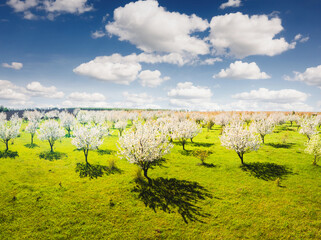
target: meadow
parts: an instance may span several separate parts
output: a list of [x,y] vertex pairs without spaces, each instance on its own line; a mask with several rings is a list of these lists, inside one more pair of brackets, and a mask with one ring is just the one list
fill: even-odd
[[[189,140],[185,147],[186,151],[182,151],[182,145],[174,141],[174,146],[170,154],[165,155],[166,162],[162,166],[149,170],[149,176],[155,181],[151,187],[145,181],[135,181],[138,167],[118,157],[117,150],[118,131],[113,128],[98,150],[89,152],[88,161],[94,166],[100,166],[102,172],[90,172],[76,171],[77,163],[84,163],[84,154],[73,146],[70,138],[64,138],[55,144],[55,151],[64,154],[60,159],[46,160],[38,156],[49,149],[49,144],[35,137],[36,148],[29,148],[25,145],[30,143],[30,134],[23,131],[10,147],[10,151],[17,151],[19,156],[12,158],[0,158],[0,239],[321,239],[321,167],[312,165],[313,157],[304,152],[307,136],[298,133],[296,125],[292,126],[288,123],[276,127],[272,133],[266,136],[264,145],[257,151],[246,154],[244,158],[246,165],[242,166],[236,153],[221,146],[220,140],[221,126],[215,125],[209,132],[205,127],[193,140],[193,144]],[[198,149],[206,149],[212,152],[206,161],[207,165],[200,165],[200,160],[193,156],[192,151]],[[0,150],[4,151],[6,145],[0,144]],[[22,129],[27,126],[23,122]],[[88,176],[80,177],[81,173]]]

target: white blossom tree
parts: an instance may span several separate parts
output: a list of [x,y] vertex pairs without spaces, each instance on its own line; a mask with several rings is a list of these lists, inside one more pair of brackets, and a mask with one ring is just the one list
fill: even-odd
[[19,118],[17,114],[16,114],[12,116],[9,121],[7,120],[1,120],[0,123],[0,138],[2,141],[6,146],[6,153],[9,149],[9,141],[14,139],[19,135],[20,131],[21,124],[22,122],[20,118]]
[[273,130],[274,126],[273,122],[272,120],[268,118],[269,119],[263,119],[258,121],[254,121],[251,125],[250,127],[251,129],[259,134],[260,134],[263,143],[264,145],[264,139],[267,134],[271,134]]
[[7,117],[6,113],[4,112],[0,112],[0,122],[5,121]]
[[202,131],[202,130],[196,122],[189,120],[184,120],[176,122],[176,123],[173,135],[173,139],[175,139],[179,141],[182,145],[183,146],[183,150],[185,150],[185,145],[188,139],[191,139],[192,142],[192,140],[196,135]]
[[222,146],[224,146],[229,149],[234,150],[238,155],[240,159],[242,164],[244,164],[244,154],[249,152],[258,150],[261,145],[261,141],[257,133],[252,130],[254,129],[251,129],[245,128],[241,122],[235,122],[224,127],[222,135],[220,138]]
[[122,137],[122,132],[126,129],[127,125],[127,120],[120,120],[116,122],[114,127],[117,129],[118,129],[120,137],[121,135]]
[[310,140],[309,140],[307,144],[307,149],[306,147],[305,152],[314,156],[313,166],[317,164],[318,157],[319,159],[321,156],[321,139],[319,135],[315,135],[313,136],[312,136]]
[[59,114],[59,116],[61,125],[63,126],[68,133],[67,136],[69,137],[71,136],[71,132],[72,128],[73,127],[75,123],[75,119],[74,115],[69,113],[65,111],[64,111]]
[[134,126],[124,132],[123,136],[120,137],[118,142],[119,154],[121,156],[131,163],[138,165],[144,172],[144,175],[148,180],[151,184],[151,180],[148,176],[148,169],[153,167],[159,164],[163,160],[163,156],[168,153],[173,146],[168,140],[168,135],[161,126],[157,124],[153,121],[149,121],[145,123],[140,122],[136,122]]
[[76,126],[73,132],[74,137],[71,142],[72,144],[76,146],[77,150],[78,149],[84,150],[83,151],[85,158],[86,165],[90,165],[88,162],[88,156],[89,150],[94,150],[98,148],[103,142],[103,140],[101,136],[101,130],[98,126],[90,125],[89,124],[84,126],[83,125],[79,126]]
[[48,141],[50,146],[50,152],[53,152],[53,147],[56,141],[64,137],[65,136],[65,132],[62,128],[57,121],[53,120],[48,120],[41,124],[40,128],[38,132],[38,138],[43,141]]
[[301,119],[300,124],[301,128],[299,133],[306,135],[310,141],[310,138],[314,135],[318,133],[317,128],[318,123],[317,122],[315,119],[315,118],[310,117],[306,117],[306,118]]
[[294,122],[296,122],[297,124],[300,119],[300,117],[299,116],[295,114],[292,114],[287,116],[287,121],[289,121],[291,125],[290,124],[291,128]]
[[40,122],[43,116],[43,113],[40,112],[36,110],[32,111],[24,111],[23,116],[26,119],[30,122],[30,121],[39,122]]
[[27,132],[31,134],[31,141],[30,145],[33,146],[34,135],[35,135],[37,130],[39,126],[39,122],[37,121],[29,121],[29,123],[25,130]]

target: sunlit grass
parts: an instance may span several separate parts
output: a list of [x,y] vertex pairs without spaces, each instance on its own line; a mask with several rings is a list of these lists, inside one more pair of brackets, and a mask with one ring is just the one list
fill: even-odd
[[[111,136],[105,138],[104,144],[100,146],[99,151],[91,151],[87,159],[92,166],[102,166],[103,175],[92,178],[88,176],[81,177],[76,171],[77,163],[85,164],[83,151],[77,151],[68,138],[56,142],[54,150],[64,156],[53,160],[40,159],[39,155],[50,150],[49,144],[36,138],[34,142],[37,146],[32,148],[24,145],[30,143],[30,135],[24,132],[10,146],[11,152],[17,152],[19,156],[12,158],[0,158],[0,239],[166,239],[299,239],[321,239],[321,167],[312,165],[313,157],[304,153],[306,137],[298,133],[295,126],[289,129],[285,125],[276,129],[274,134],[266,136],[264,146],[256,152],[245,154],[244,161],[249,167],[242,169],[237,154],[222,147],[219,140],[220,127],[216,126],[210,131],[205,130],[185,146],[187,151],[183,151],[181,145],[175,143],[172,152],[166,156],[167,162],[162,166],[149,171],[149,176],[156,181],[150,188],[135,181],[136,167],[117,157],[117,147],[118,131],[113,131]],[[211,164],[215,167],[205,167],[199,164],[200,160],[192,154],[197,148],[212,152],[206,160],[206,164]],[[199,220],[186,217],[186,224],[182,215],[186,209]],[[111,166],[117,167],[118,171],[110,172]],[[4,152],[4,145],[0,145],[0,151]],[[156,198],[149,199],[154,193]],[[193,204],[194,209],[188,205]]]

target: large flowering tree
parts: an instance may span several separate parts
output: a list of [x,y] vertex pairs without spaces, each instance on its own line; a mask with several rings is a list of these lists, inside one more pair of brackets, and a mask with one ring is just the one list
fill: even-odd
[[89,124],[84,126],[83,125],[79,126],[76,126],[73,132],[74,137],[72,140],[72,144],[76,146],[78,150],[79,149],[83,150],[85,158],[86,164],[86,165],[90,165],[88,162],[88,156],[89,150],[94,150],[98,148],[103,142],[102,136],[101,134],[103,131],[100,126],[100,125],[97,126]]
[[16,114],[12,116],[9,121],[4,118],[0,120],[0,138],[6,146],[6,153],[9,149],[9,141],[15,138],[19,135],[20,131],[21,124],[22,122],[20,118]]
[[261,141],[258,135],[254,130],[250,128],[250,129],[244,127],[242,122],[235,122],[224,127],[222,135],[220,138],[222,146],[224,146],[229,149],[234,150],[238,155],[240,159],[242,164],[244,164],[244,154],[249,152],[258,150],[261,144]]
[[260,134],[263,143],[264,145],[264,139],[266,135],[272,133],[274,126],[274,124],[272,120],[268,118],[269,119],[264,119],[257,121],[255,121],[251,124],[250,129]]
[[62,128],[57,121],[53,120],[47,120],[41,125],[38,134],[38,138],[43,141],[48,141],[51,149],[50,152],[53,152],[53,147],[56,141],[64,137],[65,133],[64,129],[62,129]]
[[317,122],[315,118],[302,118],[300,122],[301,130],[300,128],[300,133],[306,135],[308,138],[310,140],[312,136],[318,133],[317,128],[318,123]]
[[183,146],[183,150],[185,150],[185,145],[188,139],[191,139],[192,142],[192,140],[196,135],[202,131],[202,130],[196,122],[189,120],[184,120],[180,121],[177,121],[175,125],[174,133],[173,134],[173,138],[178,140],[182,145]]
[[39,122],[37,121],[29,121],[29,123],[25,130],[27,132],[31,134],[31,141],[30,145],[32,146],[33,145],[34,135],[35,135],[37,130],[39,126]]
[[313,166],[314,165],[318,164],[317,163],[318,158],[321,157],[321,139],[319,135],[315,135],[313,136],[312,136],[310,140],[309,140],[307,144],[307,149],[306,147],[305,152],[314,156]]
[[72,128],[73,127],[75,123],[75,119],[74,115],[69,113],[65,111],[64,111],[60,113],[59,116],[61,124],[65,129],[68,132],[67,137],[69,137],[71,136],[71,132]]
[[131,163],[138,165],[143,171],[146,178],[151,182],[151,180],[148,176],[148,169],[159,164],[161,161],[163,156],[168,153],[173,146],[168,140],[168,136],[166,132],[162,127],[162,125],[157,124],[153,121],[149,121],[145,123],[140,122],[136,122],[134,126],[130,129],[126,130],[124,134],[119,139],[118,143],[119,153],[122,157],[126,159]]

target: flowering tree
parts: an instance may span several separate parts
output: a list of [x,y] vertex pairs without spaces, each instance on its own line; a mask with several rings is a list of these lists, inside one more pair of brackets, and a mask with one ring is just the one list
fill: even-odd
[[250,128],[252,128],[252,130],[260,134],[263,143],[264,145],[264,139],[266,135],[272,133],[274,126],[273,121],[272,123],[271,119],[261,119],[263,120],[256,121],[251,124]]
[[23,116],[23,117],[29,121],[40,122],[43,116],[44,115],[40,112],[36,110],[32,111],[24,111]]
[[45,116],[48,120],[49,119],[57,118],[59,114],[59,111],[57,110],[52,110],[47,112],[46,111]]
[[230,119],[230,115],[226,113],[222,113],[216,116],[215,117],[215,122],[216,124],[221,126],[222,127],[223,127],[229,123]]
[[301,130],[300,128],[300,133],[305,135],[308,137],[309,141],[310,139],[313,135],[317,134],[317,126],[318,124],[314,118],[302,118],[300,122]]
[[259,136],[250,128],[251,129],[244,128],[243,123],[239,122],[234,122],[224,128],[223,131],[222,135],[220,138],[222,146],[224,146],[229,149],[234,150],[238,155],[241,160],[241,163],[244,164],[243,158],[245,153],[258,150],[260,146],[261,142]]
[[76,126],[73,133],[74,137],[72,140],[72,144],[74,145],[79,149],[83,150],[85,158],[86,164],[86,165],[90,165],[88,162],[88,156],[89,150],[93,150],[98,148],[103,142],[103,140],[100,136],[101,129],[99,127],[91,125],[87,125],[83,126],[82,125],[80,126]]
[[6,113],[2,112],[0,112],[0,122],[5,121],[7,116],[6,117]]
[[151,179],[147,176],[148,169],[160,164],[164,155],[170,152],[170,150],[173,146],[168,140],[168,136],[161,126],[151,121],[149,121],[144,124],[141,122],[136,122],[134,126],[130,129],[126,130],[124,135],[120,137],[118,142],[119,154],[126,159],[131,163],[138,165],[144,172],[144,176],[148,179],[149,183],[151,183]]
[[55,141],[61,139],[65,134],[65,132],[61,127],[57,121],[53,120],[47,120],[41,125],[38,134],[38,138],[43,141],[48,141],[51,149],[50,153],[51,152],[53,152],[53,147],[55,143]]
[[292,114],[287,116],[287,120],[290,122],[292,128],[293,123],[296,122],[297,123],[300,119],[300,117],[298,115]]
[[174,131],[173,138],[178,140],[182,145],[183,146],[183,150],[185,150],[185,145],[188,139],[191,139],[192,142],[192,140],[197,134],[201,132],[201,129],[198,124],[193,121],[187,120],[182,120],[184,121],[180,121],[176,122],[176,125]]
[[37,121],[30,121],[28,125],[25,130],[27,132],[31,134],[31,145],[32,147],[33,143],[34,136],[39,126],[39,122]]
[[116,122],[115,127],[115,128],[119,130],[119,135],[122,136],[122,132],[126,129],[127,125],[127,120],[120,120]]
[[309,140],[307,144],[307,148],[305,150],[306,153],[314,155],[314,158],[313,165],[315,165],[317,164],[317,160],[321,155],[321,139],[319,135],[315,135],[313,136],[312,136],[310,140]]
[[63,113],[62,111],[59,115],[60,120],[62,127],[64,127],[67,132],[68,132],[67,136],[70,137],[71,130],[75,123],[75,117],[73,116],[74,115],[69,113],[65,111]]
[[91,118],[89,113],[87,112],[89,111],[85,111],[81,110],[77,113],[77,116],[76,117],[79,122],[80,123],[84,125],[88,123],[88,121],[89,123],[91,119],[89,118]]
[[22,122],[20,118],[15,113],[10,119],[10,121],[5,120],[1,120],[0,123],[0,138],[6,146],[6,153],[9,149],[9,141],[15,138],[19,135],[20,131],[21,123]]

